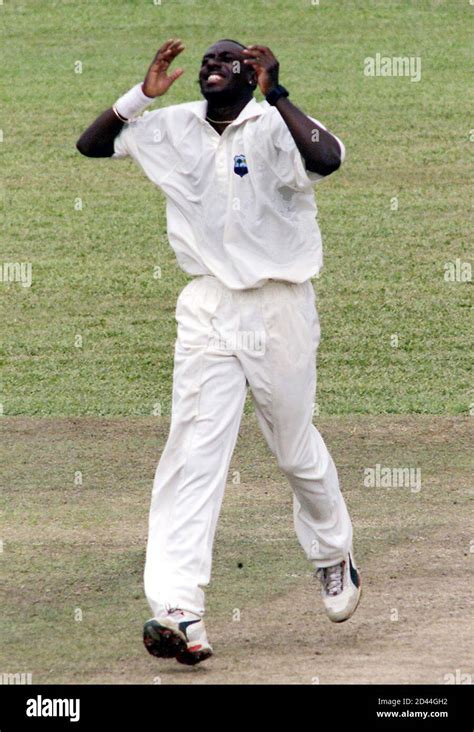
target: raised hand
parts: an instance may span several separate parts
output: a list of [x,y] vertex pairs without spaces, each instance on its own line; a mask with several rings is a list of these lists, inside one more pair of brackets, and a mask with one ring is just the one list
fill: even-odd
[[185,72],[181,67],[168,74],[167,73],[169,67],[172,62],[185,48],[180,39],[168,39],[157,52],[149,68],[142,86],[143,92],[146,96],[153,97],[158,97],[164,95],[177,78],[178,78]]
[[259,45],[252,45],[242,52],[247,57],[244,61],[245,64],[252,67],[256,73],[258,85],[262,93],[266,96],[274,87],[278,85],[279,71],[279,64],[271,50],[267,47]]

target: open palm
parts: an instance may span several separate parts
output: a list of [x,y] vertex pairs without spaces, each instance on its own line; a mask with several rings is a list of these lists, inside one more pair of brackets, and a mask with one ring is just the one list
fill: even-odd
[[185,48],[180,39],[168,39],[157,52],[149,68],[142,87],[145,95],[151,97],[159,97],[166,93],[175,80],[185,72],[181,67],[168,74],[168,70],[171,63]]

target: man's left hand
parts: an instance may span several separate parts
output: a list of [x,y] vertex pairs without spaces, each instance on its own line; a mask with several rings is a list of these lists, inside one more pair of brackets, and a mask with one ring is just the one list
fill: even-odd
[[245,64],[252,67],[256,74],[258,86],[265,97],[274,87],[278,85],[279,69],[279,64],[271,50],[267,47],[259,45],[251,45],[242,52],[247,57],[244,61]]

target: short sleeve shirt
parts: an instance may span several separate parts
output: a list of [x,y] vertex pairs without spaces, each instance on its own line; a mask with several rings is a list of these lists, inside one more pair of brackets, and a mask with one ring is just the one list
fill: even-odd
[[[262,286],[269,278],[300,283],[318,274],[322,265],[322,246],[312,185],[324,177],[308,171],[292,137],[278,110],[265,102],[257,103],[253,98],[220,136],[206,120],[207,104],[206,100],[171,106],[145,113],[124,126],[115,140],[114,158],[132,157],[150,180],[162,190],[166,198],[168,238],[181,268],[190,275],[209,274],[215,276],[231,289],[245,289]],[[342,160],[345,156],[344,144],[338,138]]]

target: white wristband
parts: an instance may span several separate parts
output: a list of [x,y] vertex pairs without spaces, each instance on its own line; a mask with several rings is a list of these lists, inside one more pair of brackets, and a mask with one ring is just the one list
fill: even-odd
[[116,101],[114,108],[122,118],[128,120],[136,116],[154,101],[154,98],[145,95],[142,90],[142,84],[138,83]]

